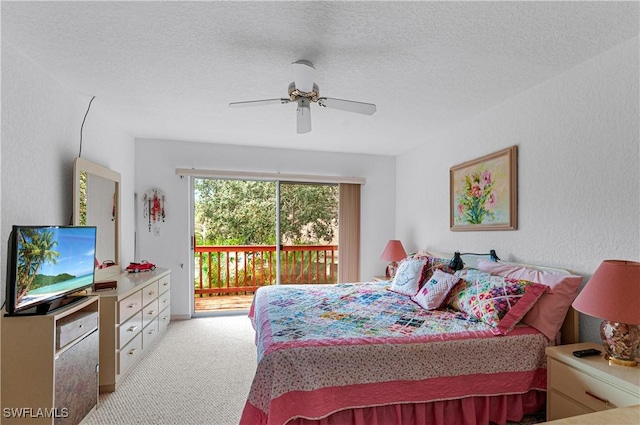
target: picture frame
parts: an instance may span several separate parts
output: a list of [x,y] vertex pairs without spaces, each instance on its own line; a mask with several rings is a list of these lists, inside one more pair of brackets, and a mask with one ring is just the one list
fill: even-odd
[[517,230],[517,145],[450,167],[450,231],[458,231]]

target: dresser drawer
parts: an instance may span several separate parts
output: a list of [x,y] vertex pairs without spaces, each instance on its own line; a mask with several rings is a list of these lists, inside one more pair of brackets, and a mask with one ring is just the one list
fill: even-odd
[[159,313],[158,304],[158,300],[156,299],[148,304],[143,310],[143,327],[146,327],[151,321],[157,317]]
[[166,292],[162,294],[159,298],[159,310],[161,311],[163,310],[170,305],[170,291],[166,291]]
[[159,330],[161,334],[164,330],[165,330],[168,325],[170,321],[170,306],[160,312],[159,319]]
[[118,304],[118,313],[119,311],[118,323],[123,323],[129,318],[136,313],[142,308],[142,294],[139,290],[126,298],[122,299]]
[[123,324],[119,325],[119,334],[118,347],[123,347],[142,330],[142,312],[139,312],[132,317]]
[[161,294],[169,290],[170,288],[170,275],[166,275],[166,276],[161,277],[159,281],[159,291]]
[[150,347],[156,339],[159,334],[159,317],[157,317],[152,321],[144,328],[143,333],[143,349],[146,349]]
[[159,292],[159,281],[155,281],[142,289],[143,307],[153,300],[157,299]]
[[548,390],[555,390],[571,398],[586,407],[595,411],[599,411],[607,409],[627,406],[638,404],[638,396],[619,388],[553,359],[552,358],[549,365],[553,378],[552,387]]
[[140,331],[137,336],[118,352],[118,374],[122,374],[126,372],[142,354],[142,334]]
[[56,349],[60,349],[79,338],[98,328],[98,313],[94,311],[91,312],[79,312],[66,317],[56,322]]
[[548,393],[547,404],[548,402],[548,416],[545,420],[550,421],[585,414],[592,413],[593,411],[560,393],[554,390],[550,390]]

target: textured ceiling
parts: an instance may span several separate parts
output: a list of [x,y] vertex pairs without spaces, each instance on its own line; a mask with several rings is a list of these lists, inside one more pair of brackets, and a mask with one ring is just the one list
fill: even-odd
[[[331,151],[396,155],[428,141],[430,136],[448,129],[638,34],[639,9],[637,1],[499,2],[328,2],[324,1],[256,2],[181,1],[101,2],[16,2],[2,1],[2,40],[26,55],[64,84],[87,97],[96,96],[95,105],[135,137]],[[375,103],[378,109],[372,117],[311,106],[313,132],[303,135],[295,134],[295,104],[229,109],[228,102],[286,97],[288,84],[292,81],[291,62],[307,59],[316,66],[315,80],[323,96]]]

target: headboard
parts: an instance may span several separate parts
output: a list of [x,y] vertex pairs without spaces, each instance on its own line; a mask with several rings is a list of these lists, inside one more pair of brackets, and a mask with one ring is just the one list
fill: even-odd
[[[561,344],[571,344],[579,342],[579,320],[578,313],[573,307],[569,307],[568,311],[560,331],[561,337]],[[569,275],[572,274],[570,271],[558,268],[521,263],[509,262],[500,260],[500,263],[525,267],[552,273]],[[466,268],[477,268],[477,259],[490,259],[489,254],[484,255],[470,254],[465,254],[461,256]],[[432,250],[426,250],[429,254],[439,258],[453,258],[454,254],[450,253],[445,253]]]

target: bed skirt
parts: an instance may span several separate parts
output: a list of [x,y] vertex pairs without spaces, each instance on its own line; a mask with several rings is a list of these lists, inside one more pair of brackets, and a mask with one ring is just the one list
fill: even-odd
[[[318,419],[297,418],[289,421],[286,425],[443,425],[479,425],[493,423],[500,425],[505,425],[507,421],[520,421],[523,416],[539,412],[544,409],[546,398],[546,391],[532,390],[524,394],[467,397],[469,398],[424,403],[387,405],[381,406],[349,409],[336,412],[326,417]],[[253,424],[265,424],[269,421],[260,410],[251,407],[247,402],[245,414],[250,410],[254,413]]]

